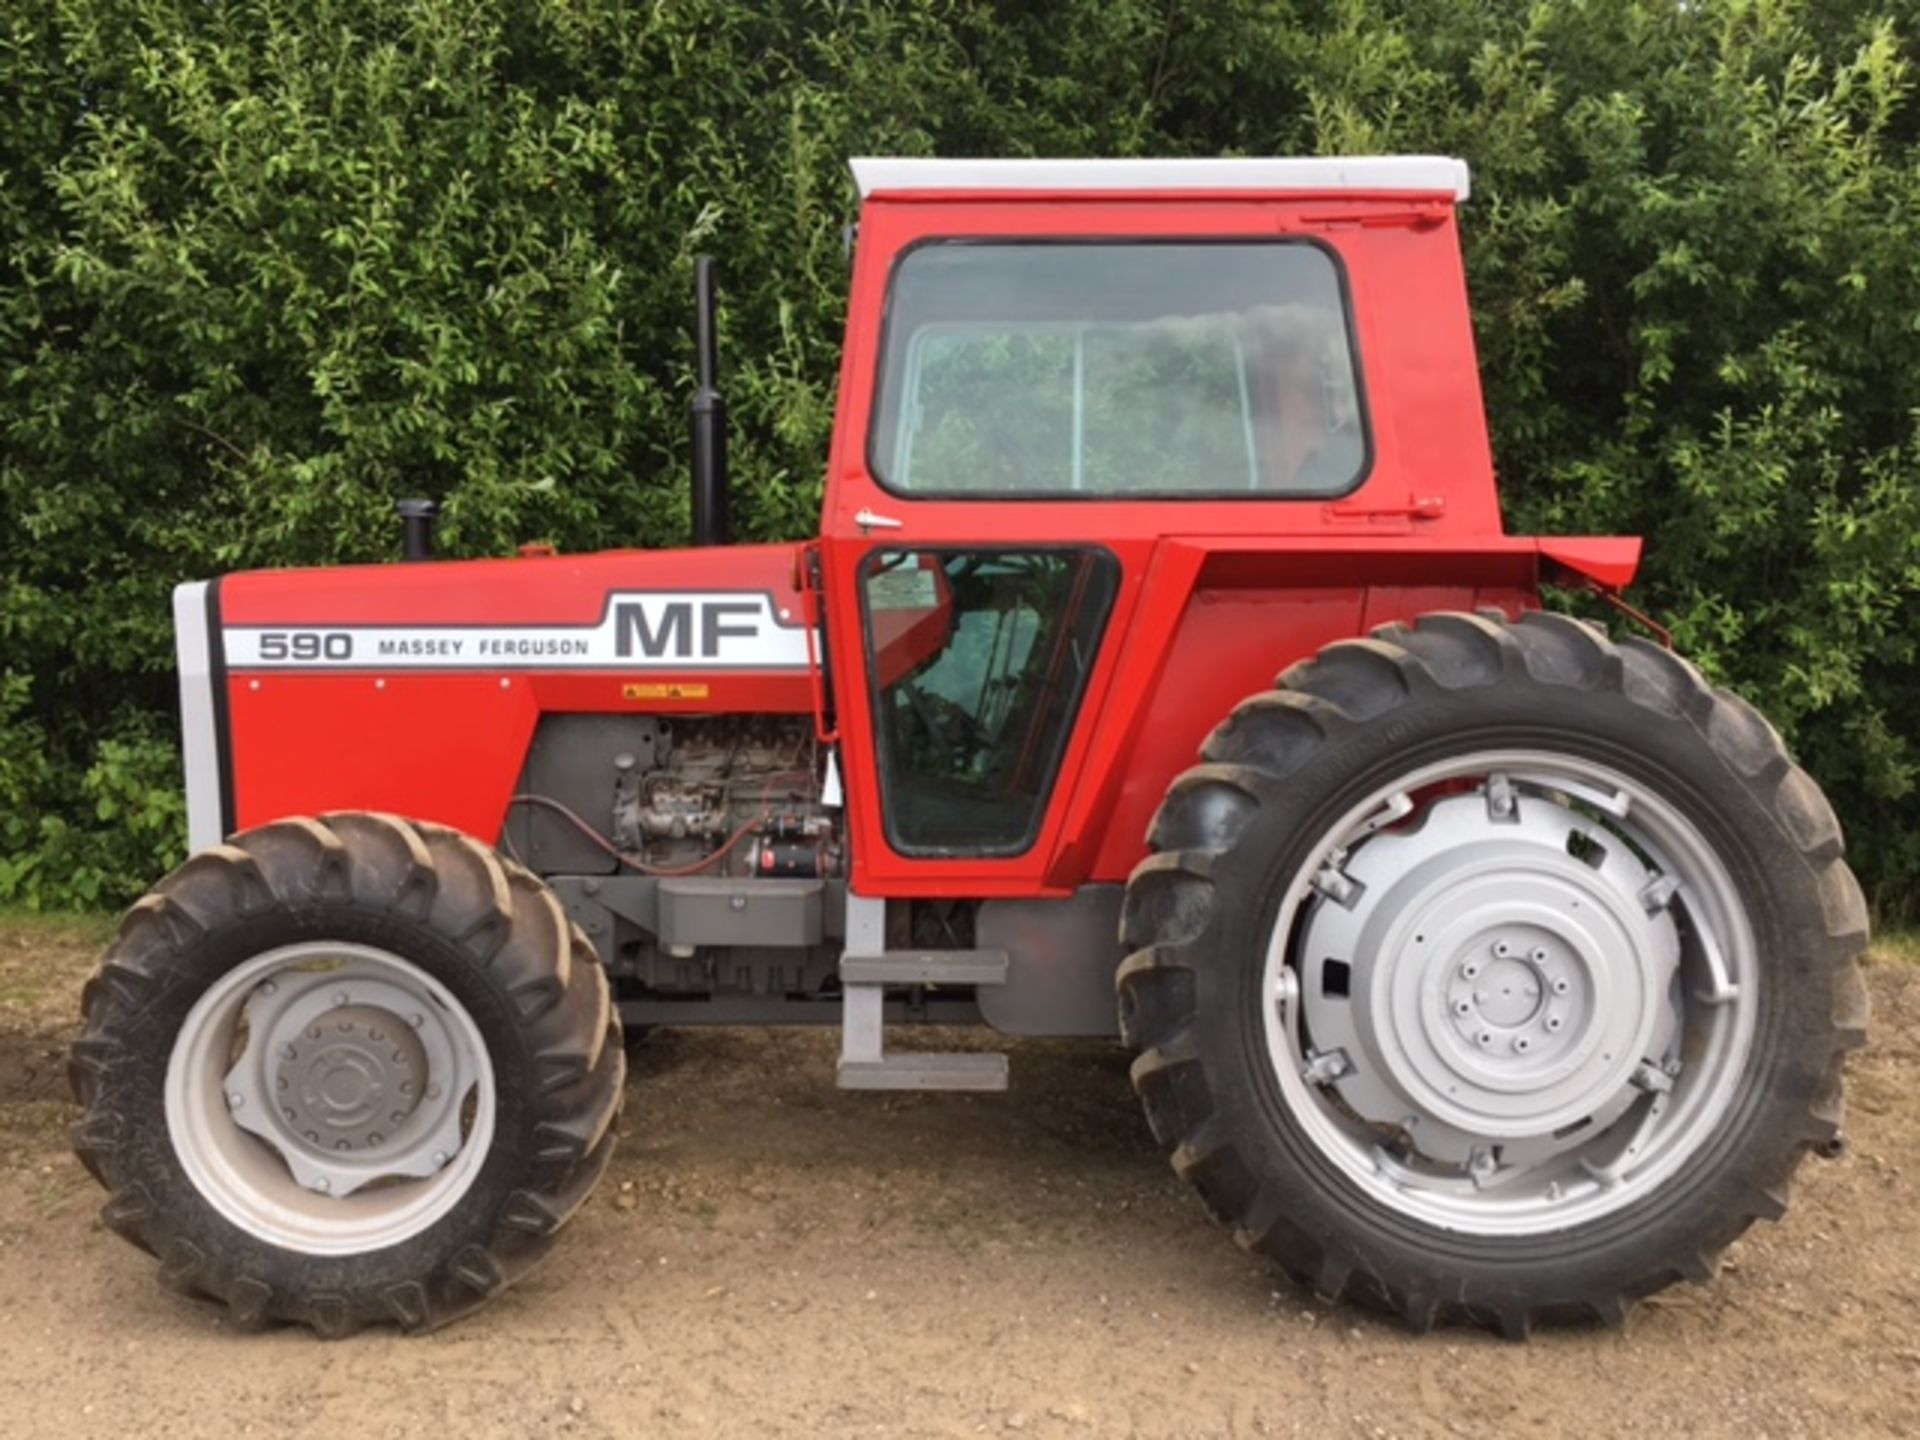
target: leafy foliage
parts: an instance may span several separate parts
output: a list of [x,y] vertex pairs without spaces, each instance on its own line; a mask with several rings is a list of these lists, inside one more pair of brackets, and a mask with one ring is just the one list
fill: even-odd
[[45,905],[121,900],[179,851],[166,592],[176,581],[238,568],[392,556],[392,497],[427,492],[445,500],[449,549],[484,554],[533,538],[574,548],[672,540],[683,532],[690,256],[704,248],[722,257],[738,512],[749,534],[794,537],[815,525],[837,365],[851,154],[1175,154],[1445,151],[1471,159],[1477,188],[1465,226],[1495,446],[1514,528],[1649,536],[1641,600],[1716,677],[1745,691],[1788,731],[1847,819],[1857,862],[1888,910],[1908,908],[1920,871],[1920,115],[1912,70],[1920,17],[1900,0],[1296,0],[770,0],[750,7],[713,0],[312,0],[14,0],[0,19],[0,898]]

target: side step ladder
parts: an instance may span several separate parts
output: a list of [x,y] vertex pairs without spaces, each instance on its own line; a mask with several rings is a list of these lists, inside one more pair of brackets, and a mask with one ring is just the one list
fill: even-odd
[[847,948],[840,961],[843,1001],[843,1036],[836,1081],[844,1089],[929,1091],[933,1090],[1004,1091],[1008,1086],[1008,1058],[1002,1053],[885,1052],[884,1046],[884,999],[887,986],[938,984],[980,986],[1005,984],[1010,961],[1006,950],[886,951],[884,943],[885,901],[847,895]]

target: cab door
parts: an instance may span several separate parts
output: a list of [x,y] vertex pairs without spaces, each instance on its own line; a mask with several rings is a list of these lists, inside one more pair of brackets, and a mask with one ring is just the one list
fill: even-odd
[[1016,860],[1034,849],[1109,625],[1120,577],[1120,562],[1102,547],[975,542],[956,544],[873,544],[859,558],[855,576],[866,692],[859,698],[870,726],[882,828],[887,849],[904,860],[965,861]]

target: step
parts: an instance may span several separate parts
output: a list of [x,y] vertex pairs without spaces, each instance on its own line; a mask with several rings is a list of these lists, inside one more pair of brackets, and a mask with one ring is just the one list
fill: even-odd
[[877,1091],[1006,1091],[1009,1081],[1008,1059],[1004,1054],[971,1052],[943,1053],[892,1052],[876,1060],[840,1059],[836,1078],[841,1089]]
[[901,985],[934,984],[994,986],[1006,984],[1010,963],[1009,953],[1003,949],[981,950],[902,950],[871,954],[843,954],[838,965],[842,984]]
[[1011,958],[1006,950],[887,950],[885,940],[885,901],[849,892],[847,897],[845,950],[838,965],[842,986],[842,1046],[837,1069],[839,1087],[856,1090],[929,1091],[933,1090],[1004,1091],[1008,1085],[1008,1062],[1005,1055],[975,1052],[945,1053],[885,1052],[885,996],[888,986],[927,985],[997,986],[1006,983]]

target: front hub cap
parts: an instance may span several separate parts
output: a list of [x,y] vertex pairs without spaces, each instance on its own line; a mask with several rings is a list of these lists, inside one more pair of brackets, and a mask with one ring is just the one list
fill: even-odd
[[1562,1226],[1624,1203],[1626,1187],[1679,1160],[1710,1131],[1732,1092],[1752,1029],[1752,1005],[1741,985],[1754,971],[1745,919],[1721,863],[1689,823],[1660,798],[1606,767],[1533,752],[1500,752],[1433,765],[1367,799],[1329,836],[1284,900],[1268,961],[1268,1035],[1282,1094],[1316,1140],[1371,1191],[1399,1209],[1452,1228],[1513,1234]]
[[426,1051],[407,1026],[389,1012],[370,1006],[343,1006],[279,1049],[280,1061],[273,1066],[275,1092],[288,1125],[315,1146],[340,1152],[361,1152],[381,1146],[419,1106],[427,1068]]
[[402,957],[372,947],[321,942],[284,947],[247,961],[209,988],[186,1018],[170,1059],[166,1097],[169,1128],[184,1169],[209,1201],[248,1231],[290,1247],[324,1253],[357,1251],[396,1241],[429,1225],[469,1188],[490,1141],[496,1108],[491,1065],[474,1021],[445,987]]

